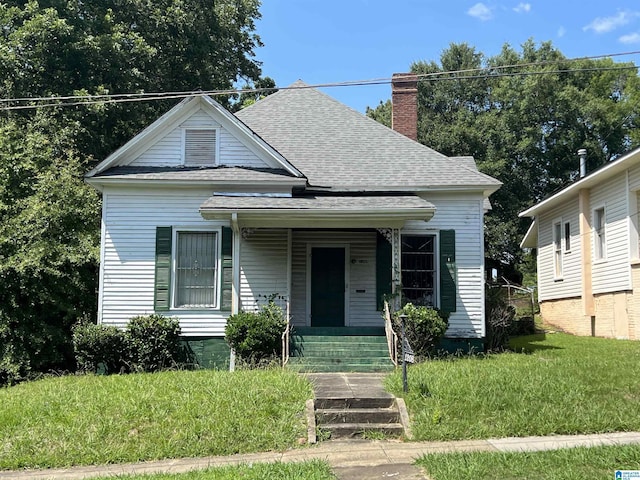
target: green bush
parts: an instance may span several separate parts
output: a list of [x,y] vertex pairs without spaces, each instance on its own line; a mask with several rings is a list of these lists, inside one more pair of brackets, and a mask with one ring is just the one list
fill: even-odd
[[280,355],[282,351],[281,336],[286,326],[286,322],[282,309],[272,300],[262,307],[259,312],[241,312],[230,317],[225,328],[225,334],[227,342],[241,360],[250,364],[259,364],[265,360],[271,359]]
[[91,373],[103,372],[108,374],[120,372],[125,367],[126,351],[125,336],[124,332],[113,326],[106,326],[101,324],[79,323],[73,327],[72,337],[76,361],[78,370]]
[[400,314],[406,315],[405,326],[405,334],[410,345],[416,355],[420,357],[427,357],[435,353],[439,341],[446,332],[448,325],[448,315],[433,307],[415,306],[411,303],[407,303],[403,308],[395,313],[394,318],[396,325],[396,331],[400,332]]
[[128,352],[128,361],[131,370],[137,372],[153,372],[177,366],[182,363],[183,353],[180,338],[181,331],[178,320],[174,318],[169,318],[156,314],[134,317],[128,323],[125,335]]

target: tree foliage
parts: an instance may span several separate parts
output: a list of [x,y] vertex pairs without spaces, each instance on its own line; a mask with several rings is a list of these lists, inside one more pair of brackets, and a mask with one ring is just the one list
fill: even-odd
[[[473,155],[482,171],[502,181],[504,186],[490,198],[494,209],[486,218],[486,245],[488,257],[503,264],[516,265],[521,257],[519,243],[530,221],[518,219],[518,213],[575,179],[578,170],[577,149],[587,148],[589,157],[589,169],[594,169],[640,143],[637,127],[640,102],[637,71],[633,63],[618,63],[608,58],[570,61],[549,42],[538,44],[530,40],[518,51],[506,44],[495,57],[487,57],[468,44],[451,44],[442,54],[439,62],[416,62],[411,67],[412,72],[420,74],[434,74],[419,83],[419,141],[447,155]],[[385,103],[368,113],[373,118],[387,115]]]
[[[79,101],[80,105],[18,110],[3,109],[19,103],[10,99],[33,99],[32,104],[54,104],[68,96],[230,89],[239,78],[252,83],[260,78],[260,69],[252,51],[262,43],[254,31],[260,0],[107,0],[95,3],[76,0],[0,1],[0,97],[6,100],[0,104],[0,384],[22,378],[32,370],[72,367],[71,326],[79,317],[95,318],[100,214],[100,198],[80,180],[89,167],[116,149],[174,104],[177,100],[92,103]],[[61,97],[59,101],[38,102],[37,97]],[[217,98],[224,104],[228,98]]]

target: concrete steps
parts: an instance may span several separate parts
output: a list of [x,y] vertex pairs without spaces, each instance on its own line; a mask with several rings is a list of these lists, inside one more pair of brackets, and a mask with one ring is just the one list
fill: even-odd
[[335,327],[324,328],[302,327],[295,327],[291,339],[291,356],[289,362],[289,368],[299,372],[385,372],[393,370],[393,365],[389,358],[384,329],[376,327],[350,328],[346,327],[341,328]]
[[315,398],[313,402],[313,420],[320,439],[334,439],[360,437],[370,438],[407,436],[408,418],[402,399],[397,399],[382,388],[382,375],[361,373],[325,374],[307,374],[314,386]]

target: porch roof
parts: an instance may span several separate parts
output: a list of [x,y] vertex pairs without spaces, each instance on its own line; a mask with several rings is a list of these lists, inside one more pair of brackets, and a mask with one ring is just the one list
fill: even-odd
[[238,222],[243,226],[252,227],[269,227],[330,228],[344,227],[363,228],[402,227],[407,220],[429,221],[433,216],[437,208],[430,202],[416,195],[317,195],[293,196],[275,196],[255,195],[247,196],[216,194],[203,203],[199,210],[204,219],[229,219],[235,214]]

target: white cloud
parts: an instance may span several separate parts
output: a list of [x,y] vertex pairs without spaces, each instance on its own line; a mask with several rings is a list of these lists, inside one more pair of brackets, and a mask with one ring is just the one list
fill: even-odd
[[477,18],[482,21],[490,20],[493,16],[491,9],[482,3],[477,3],[467,11],[467,14],[473,17]]
[[616,15],[608,17],[599,17],[595,19],[589,24],[582,28],[584,31],[588,30],[592,30],[596,33],[607,33],[627,24],[635,18],[639,16],[640,12],[620,11]]
[[530,3],[526,3],[520,2],[513,10],[518,13],[526,13],[530,12],[531,8],[531,4]]
[[633,44],[640,43],[640,33],[636,32],[636,33],[629,34],[621,36],[619,39],[620,42],[626,44]]
[[562,26],[558,28],[557,35],[559,38],[563,37],[566,33],[566,29]]

